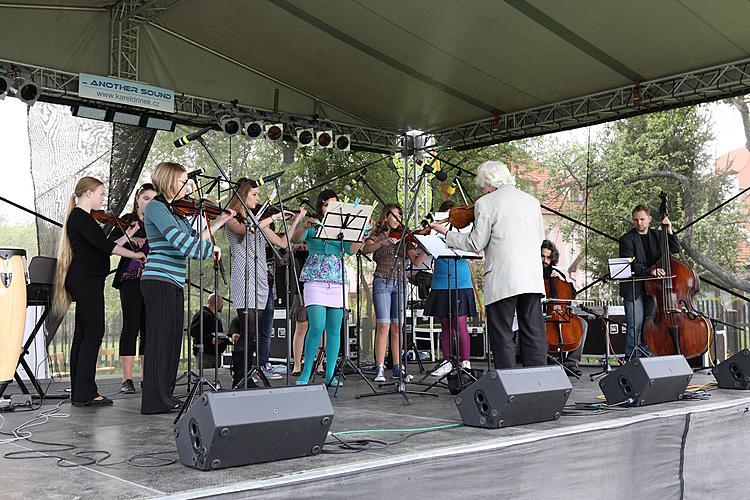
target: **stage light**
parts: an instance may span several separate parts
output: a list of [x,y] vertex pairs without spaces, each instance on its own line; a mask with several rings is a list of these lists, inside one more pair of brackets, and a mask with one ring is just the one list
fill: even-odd
[[169,131],[174,131],[175,127],[175,122],[172,120],[156,117],[150,116],[146,118],[145,126],[146,128]]
[[115,111],[111,120],[115,123],[128,125],[135,126],[139,126],[141,119],[141,115],[126,113],[118,111]]
[[223,117],[219,122],[221,128],[226,136],[229,137],[239,134],[242,129],[241,122],[239,118],[233,117]]
[[350,151],[351,147],[351,139],[349,134],[342,134],[336,136],[335,141],[335,148],[340,151]]
[[266,138],[272,141],[278,141],[282,139],[283,135],[283,129],[284,125],[281,123],[275,123],[273,124],[266,124],[265,126]]
[[311,146],[315,137],[314,134],[314,130],[311,128],[306,128],[302,129],[297,129],[296,133],[298,146],[303,147]]
[[31,80],[26,80],[23,78],[19,78],[15,83],[14,88],[11,89],[15,96],[30,106],[34,104],[40,96],[40,91],[38,86]]
[[12,81],[6,76],[0,75],[0,100],[4,99],[10,90],[12,85]]
[[316,133],[316,138],[318,146],[322,148],[333,148],[333,136],[332,131],[328,130],[329,131],[320,131]]
[[72,107],[72,115],[77,117],[98,120],[106,120],[107,113],[107,109],[102,109],[86,106],[80,105],[76,105]]
[[260,121],[247,121],[243,123],[243,133],[247,138],[251,140],[261,138],[263,135],[263,123]]

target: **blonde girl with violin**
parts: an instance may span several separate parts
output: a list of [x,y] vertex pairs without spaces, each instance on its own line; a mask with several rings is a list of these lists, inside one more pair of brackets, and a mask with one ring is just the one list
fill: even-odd
[[[403,241],[400,253],[398,249],[401,227],[401,207],[397,204],[386,204],[383,209],[374,233],[366,239],[362,249],[364,253],[372,253],[376,266],[373,283],[373,295],[376,319],[375,356],[377,371],[374,379],[377,383],[385,381],[384,366],[385,354],[389,337],[393,361],[392,378],[399,378],[401,369],[401,349],[399,341],[399,320],[403,325],[404,317],[403,305],[404,294],[402,261],[405,253],[414,266],[420,266],[427,256],[426,252],[417,255],[416,245],[407,239]],[[407,375],[407,382],[412,377]]]
[[141,414],[163,413],[178,409],[180,402],[173,397],[180,354],[184,316],[184,294],[183,289],[186,279],[186,259],[220,259],[222,251],[212,242],[212,235],[236,214],[233,210],[228,210],[217,217],[213,225],[199,233],[192,228],[188,220],[174,211],[172,203],[189,195],[187,170],[181,164],[170,162],[159,163],[152,175],[152,183],[158,195],[147,205],[144,214],[144,223],[150,250],[141,278],[141,290],[146,308],[145,359]]
[[[95,379],[98,354],[105,330],[105,319],[104,282],[109,270],[110,255],[114,254],[142,262],[146,259],[142,252],[134,252],[122,246],[126,239],[125,235],[116,241],[108,240],[103,230],[92,216],[91,211],[100,211],[104,201],[104,184],[94,177],[83,177],[78,182],[71,197],[59,241],[55,276],[53,309],[56,315],[63,316],[72,301],[76,302],[74,334],[70,352],[71,401],[74,406],[103,407],[113,405],[112,400],[99,394]],[[132,226],[125,231],[132,237],[138,226]]]

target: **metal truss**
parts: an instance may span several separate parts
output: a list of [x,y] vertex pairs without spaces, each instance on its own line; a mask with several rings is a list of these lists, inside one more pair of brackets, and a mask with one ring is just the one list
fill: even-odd
[[123,79],[138,80],[138,70],[139,24],[134,16],[138,9],[142,8],[143,0],[124,0],[117,3],[111,8],[110,57],[110,75]]
[[[171,119],[178,123],[196,126],[206,126],[217,124],[217,118],[229,115],[249,120],[261,120],[266,122],[283,123],[286,129],[291,132],[297,127],[311,127],[321,130],[332,130],[335,135],[349,134],[353,150],[364,150],[389,154],[402,149],[402,136],[399,132],[360,126],[348,123],[274,111],[233,102],[228,102],[184,94],[175,93],[175,113],[165,114],[143,110],[143,112]],[[79,74],[5,60],[0,60],[0,74],[4,72],[12,75],[29,77],[40,87],[42,94],[41,99],[64,104],[86,104],[94,106],[121,109],[123,106],[80,98],[78,94]]]
[[626,117],[750,93],[750,58],[739,61],[669,77],[647,81],[588,96],[502,115],[453,127],[425,133],[434,137],[436,145],[459,150],[463,150],[610,121]]

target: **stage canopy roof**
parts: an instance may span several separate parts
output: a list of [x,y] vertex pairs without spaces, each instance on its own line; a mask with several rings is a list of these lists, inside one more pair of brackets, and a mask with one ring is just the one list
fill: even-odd
[[750,92],[750,2],[743,0],[630,0],[504,0],[210,0],[91,0],[32,1],[0,3],[0,58],[36,72],[47,98],[75,102],[78,72],[127,77],[174,90],[181,94],[175,118],[196,124],[209,123],[222,104],[237,100],[243,113],[274,114],[293,124],[315,116],[353,134],[355,146],[379,150],[394,150],[403,131],[417,129],[435,134],[440,145],[462,149],[604,121],[645,112]]

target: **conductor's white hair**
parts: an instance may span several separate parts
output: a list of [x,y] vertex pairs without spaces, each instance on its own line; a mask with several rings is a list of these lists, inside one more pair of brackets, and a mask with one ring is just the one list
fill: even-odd
[[485,186],[492,186],[496,188],[499,188],[505,185],[515,185],[515,178],[510,172],[507,166],[502,161],[487,161],[478,166],[477,175],[475,181],[477,186],[481,188]]

